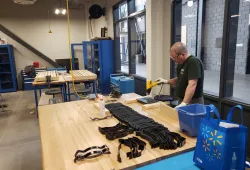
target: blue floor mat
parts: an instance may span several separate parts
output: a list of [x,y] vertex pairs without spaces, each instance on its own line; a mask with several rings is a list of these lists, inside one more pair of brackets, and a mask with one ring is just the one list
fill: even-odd
[[136,169],[139,170],[153,170],[151,169],[160,170],[200,170],[199,168],[194,165],[193,161],[193,157],[194,151],[192,151],[180,155],[165,159],[155,163]]

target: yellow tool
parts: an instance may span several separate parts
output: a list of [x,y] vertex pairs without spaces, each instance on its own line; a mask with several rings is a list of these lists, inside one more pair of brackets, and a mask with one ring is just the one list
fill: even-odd
[[159,81],[152,82],[151,80],[147,80],[146,89],[147,87],[147,92],[149,95],[153,87],[157,86],[158,84],[159,86]]

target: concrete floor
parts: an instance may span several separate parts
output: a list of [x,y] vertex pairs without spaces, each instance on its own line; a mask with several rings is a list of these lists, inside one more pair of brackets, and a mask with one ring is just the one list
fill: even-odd
[[2,113],[0,108],[0,170],[38,170],[42,169],[42,163],[40,143],[40,134],[39,129],[38,120],[35,113],[35,107],[34,100],[33,91],[21,91],[13,93],[2,94],[4,101],[0,100],[0,104],[6,104],[9,106],[6,108],[7,112]]
[[[233,96],[229,97],[234,100],[239,101],[250,104],[250,97],[249,99],[250,93],[250,75],[242,74],[235,74],[233,84],[234,82],[233,91]],[[204,88],[204,92],[211,94],[217,95],[218,97],[219,93],[220,76],[220,72],[215,71],[211,71],[205,70]]]

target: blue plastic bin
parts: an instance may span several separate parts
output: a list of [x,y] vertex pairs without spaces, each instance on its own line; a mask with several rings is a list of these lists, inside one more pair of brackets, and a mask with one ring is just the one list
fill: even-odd
[[[188,133],[189,136],[196,137],[198,134],[199,127],[200,121],[201,118],[205,117],[206,113],[205,105],[199,104],[192,104],[190,105],[184,106],[177,109],[178,113],[179,120],[180,130]],[[213,116],[213,114],[210,115]]]

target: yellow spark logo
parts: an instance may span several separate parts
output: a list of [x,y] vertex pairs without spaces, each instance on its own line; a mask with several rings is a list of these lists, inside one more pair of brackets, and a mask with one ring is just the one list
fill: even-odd
[[212,141],[214,146],[216,146],[216,143],[220,145],[222,145],[222,142],[221,144],[220,139],[224,138],[223,137],[222,135],[217,136],[217,130],[215,130],[213,134],[213,132],[209,132],[211,133],[211,138],[210,136],[209,140]]

